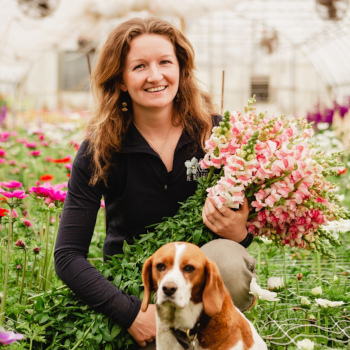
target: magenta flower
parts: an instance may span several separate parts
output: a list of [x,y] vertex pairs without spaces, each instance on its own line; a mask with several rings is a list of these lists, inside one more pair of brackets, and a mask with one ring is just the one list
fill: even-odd
[[17,164],[16,160],[9,160],[8,164],[11,165],[16,165]]
[[3,158],[0,158],[0,164],[5,164],[6,162],[7,161]]
[[25,242],[24,244],[23,240],[19,239],[16,243],[15,245],[20,248],[24,248],[25,246]]
[[8,138],[10,135],[10,133],[8,132],[4,132],[0,133],[0,142],[6,142]]
[[29,220],[25,219],[24,218],[24,223],[27,227],[31,227],[32,225],[32,224]]
[[6,151],[5,150],[0,148],[0,157],[4,157],[6,155]]
[[31,194],[35,194],[38,197],[46,197],[45,202],[47,204],[49,204],[55,201],[57,201],[64,202],[65,200],[66,195],[66,191],[62,191],[62,188],[66,187],[67,183],[58,184],[56,185],[52,185],[49,183],[45,183],[41,186],[32,187],[29,191]]
[[41,153],[41,150],[36,150],[34,151],[30,151],[28,154],[34,157],[38,157]]
[[4,328],[0,327],[0,344],[5,345],[7,345],[18,340],[24,339],[22,338],[25,337],[21,334],[12,332],[13,331],[6,331]]
[[29,193],[34,194],[36,194],[37,197],[45,197],[49,196],[49,188],[47,186],[43,185],[44,186],[33,186],[29,191]]
[[18,181],[12,180],[8,181],[10,182],[1,182],[0,185],[1,186],[8,188],[18,188],[22,187],[22,183]]
[[21,190],[16,190],[12,192],[4,191],[4,190],[0,188],[0,194],[1,194],[7,198],[12,198],[23,199],[27,197],[28,197],[28,195],[24,193],[26,192]]
[[37,143],[35,142],[26,142],[25,144],[27,148],[33,149],[37,148]]

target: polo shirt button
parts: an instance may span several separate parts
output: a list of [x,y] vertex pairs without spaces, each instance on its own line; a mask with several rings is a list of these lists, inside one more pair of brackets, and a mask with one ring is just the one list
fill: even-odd
[[164,188],[165,192],[168,188],[168,187],[165,183]]

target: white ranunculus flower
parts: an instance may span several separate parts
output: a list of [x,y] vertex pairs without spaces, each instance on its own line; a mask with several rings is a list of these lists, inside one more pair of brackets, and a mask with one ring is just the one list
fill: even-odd
[[301,304],[304,306],[310,305],[311,303],[307,297],[301,297]]
[[311,290],[311,293],[315,296],[322,295],[323,291],[322,292],[322,287],[320,286],[318,287],[316,287]]
[[306,338],[301,341],[298,341],[297,344],[298,350],[313,350],[314,348],[314,342],[309,339]]
[[330,301],[326,299],[321,299],[321,298],[319,299],[315,299],[316,303],[320,306],[324,308],[333,307],[335,307],[343,305],[345,303],[342,301]]
[[282,289],[284,285],[282,277],[270,277],[268,280],[268,289],[272,291],[278,291]]
[[271,301],[279,301],[279,299],[277,297],[277,293],[275,292],[271,292],[268,290],[263,289],[257,284],[255,276],[254,278],[252,278],[250,285],[250,292],[248,293],[252,294],[262,300]]

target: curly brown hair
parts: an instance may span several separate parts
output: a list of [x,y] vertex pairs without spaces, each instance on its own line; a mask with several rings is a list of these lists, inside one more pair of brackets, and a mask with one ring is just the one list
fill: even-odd
[[[130,43],[135,37],[145,34],[156,34],[165,36],[173,43],[180,69],[180,75],[178,97],[174,102],[175,113],[180,123],[192,139],[195,147],[204,147],[205,140],[209,137],[212,126],[212,120],[211,115],[215,112],[211,96],[200,88],[195,75],[194,50],[191,44],[181,31],[167,21],[156,18],[133,18],[122,23],[111,32],[101,49],[92,73],[91,86],[94,97],[95,104],[92,116],[87,126],[87,139],[89,143],[88,151],[92,154],[93,164],[93,173],[90,183],[94,185],[101,180],[107,185],[108,172],[112,155],[120,150],[123,139],[129,126],[133,119],[132,102],[128,93],[121,90],[122,76],[126,57],[130,49]],[[128,112],[121,112],[122,102],[128,102]]]

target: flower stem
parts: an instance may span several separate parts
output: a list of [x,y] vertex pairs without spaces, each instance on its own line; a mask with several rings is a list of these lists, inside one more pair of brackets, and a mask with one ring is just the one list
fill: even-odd
[[286,253],[284,249],[283,250],[283,264],[284,280],[285,297],[287,300],[287,281],[286,264]]
[[59,221],[59,211],[57,210],[55,214],[55,218],[54,231],[52,243],[49,257],[49,261],[48,265],[46,269],[46,277],[45,279],[49,281],[51,283],[52,272],[53,268],[54,248],[57,235],[58,231]]
[[71,350],[74,350],[78,348],[83,341],[90,331],[93,325],[92,323],[89,328],[86,331],[82,337],[75,345]]
[[37,257],[36,254],[34,257],[34,261],[32,267],[31,276],[29,286],[29,291],[32,287],[32,284],[35,270],[36,266],[36,261]]
[[19,301],[20,305],[22,303],[23,293],[25,278],[26,269],[27,261],[27,247],[24,247],[24,260],[22,276],[21,286],[20,291]]
[[12,233],[12,212],[13,208],[11,206],[9,214],[8,230],[7,251],[6,257],[5,274],[5,278],[3,291],[3,295],[1,299],[0,318],[0,325],[1,327],[4,323],[6,298],[8,285],[9,267],[10,253],[10,249]]
[[296,283],[297,295],[300,296],[300,292],[299,281],[297,277],[296,279]]
[[320,254],[319,252],[316,252],[316,257],[317,267],[317,271],[319,282],[321,282],[321,269]]
[[334,279],[336,275],[336,260],[337,262],[336,255],[336,247],[334,252],[335,256],[333,264],[333,268],[332,279],[332,284],[334,283]]
[[47,214],[45,230],[45,251],[43,264],[42,275],[44,279],[43,284],[43,289],[45,292],[47,284],[47,278],[48,260],[49,252],[48,254],[49,249],[50,233],[50,226],[51,214],[49,210],[47,213]]

